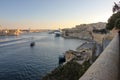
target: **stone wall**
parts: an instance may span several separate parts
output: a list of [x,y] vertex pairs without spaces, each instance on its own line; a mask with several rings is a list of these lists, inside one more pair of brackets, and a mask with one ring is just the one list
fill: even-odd
[[98,22],[100,23],[96,23],[86,24],[77,25],[73,28],[69,29],[63,29],[62,32],[62,36],[65,38],[75,38],[88,40],[92,40],[93,38],[93,37],[92,33],[93,29],[101,29],[105,28],[106,23]]
[[117,34],[106,48],[97,59],[86,72],[79,80],[120,80],[118,79],[119,73],[118,75],[119,71],[119,38],[118,34]]

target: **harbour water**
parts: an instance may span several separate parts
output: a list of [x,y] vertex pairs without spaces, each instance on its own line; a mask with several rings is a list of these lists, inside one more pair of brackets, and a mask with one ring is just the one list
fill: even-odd
[[[48,73],[52,70],[59,65],[58,57],[67,50],[71,49],[75,50],[74,49],[83,43],[83,41],[74,39],[65,39],[61,37],[54,37],[54,35],[53,34],[43,33],[29,33],[31,34],[26,34],[18,36],[19,37],[7,36],[0,36],[0,80],[41,80],[41,79],[44,75]],[[34,47],[30,47],[31,37],[34,37],[35,45]]]

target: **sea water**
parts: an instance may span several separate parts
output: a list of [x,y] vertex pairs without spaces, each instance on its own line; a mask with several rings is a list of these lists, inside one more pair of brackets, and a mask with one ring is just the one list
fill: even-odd
[[[84,42],[83,41],[76,39],[65,39],[61,37],[55,37],[55,35],[53,34],[49,34],[44,32],[42,33],[35,33],[23,34],[19,36],[15,37],[16,36],[0,36],[0,80],[39,80],[44,76],[51,71],[56,67],[59,65],[59,55],[63,54],[66,51],[71,49],[74,50],[80,45]],[[33,41],[35,42],[35,46],[34,47],[30,47],[30,42]]]

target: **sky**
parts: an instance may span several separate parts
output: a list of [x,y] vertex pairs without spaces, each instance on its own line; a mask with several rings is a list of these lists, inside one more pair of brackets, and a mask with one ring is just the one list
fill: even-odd
[[75,26],[76,25],[92,23],[101,22],[107,22],[108,18],[112,15],[112,8],[114,4],[114,2],[119,2],[119,0],[0,0],[0,27],[4,28],[5,29],[29,29],[27,28],[36,29],[51,29],[66,28],[70,28]]

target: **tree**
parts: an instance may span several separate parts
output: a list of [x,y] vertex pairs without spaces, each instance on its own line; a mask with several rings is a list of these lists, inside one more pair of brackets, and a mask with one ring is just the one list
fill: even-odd
[[111,30],[115,27],[116,20],[120,18],[120,12],[118,12],[114,14],[108,19],[108,23],[106,25],[106,29]]
[[116,29],[120,29],[120,18],[118,18],[115,22],[115,27]]

